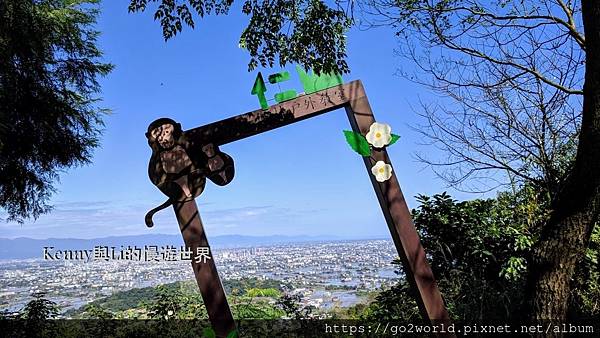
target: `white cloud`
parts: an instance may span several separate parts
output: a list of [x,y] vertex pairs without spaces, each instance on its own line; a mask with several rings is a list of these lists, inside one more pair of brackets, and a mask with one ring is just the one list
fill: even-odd
[[[0,223],[0,237],[10,238],[19,237],[46,238],[52,237],[63,238],[90,238],[125,235],[138,235],[152,233],[179,233],[179,228],[171,208],[165,209],[154,216],[155,227],[149,230],[144,223],[144,214],[155,205],[144,203],[126,203],[114,201],[92,201],[90,202],[68,202],[56,203],[52,212],[42,216],[36,221],[27,222],[22,225],[15,223]],[[289,223],[291,219],[299,220],[305,212],[267,205],[216,209],[211,209],[211,204],[199,204],[200,214],[206,229],[210,231],[211,235],[230,234],[233,229],[239,230],[243,233],[268,233],[279,234],[280,225]]]

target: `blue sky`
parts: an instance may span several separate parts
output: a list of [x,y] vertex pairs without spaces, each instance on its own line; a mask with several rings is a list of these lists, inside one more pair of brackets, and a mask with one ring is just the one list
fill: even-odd
[[[98,27],[102,34],[100,41],[106,60],[116,65],[115,71],[101,81],[103,105],[114,112],[105,118],[106,126],[101,145],[95,152],[92,165],[64,171],[52,201],[54,212],[22,225],[0,222],[0,237],[63,237],[82,238],[155,233],[179,233],[171,208],[155,215],[155,228],[147,229],[143,222],[144,213],[165,199],[147,178],[147,166],[150,154],[144,135],[148,123],[159,117],[170,117],[180,122],[187,129],[260,108],[257,99],[249,93],[257,72],[247,72],[248,54],[238,47],[239,36],[247,20],[237,5],[233,7],[229,16],[209,17],[197,22],[196,30],[187,29],[169,42],[164,42],[159,25],[152,20],[152,13],[127,14],[127,1],[104,1]],[[209,235],[237,234],[250,235],[323,235],[361,237],[390,237],[360,157],[345,144],[342,130],[350,128],[344,112],[340,110],[221,147],[236,160],[236,178],[229,186],[218,187],[208,183],[205,191],[197,200],[202,218]],[[396,39],[391,29],[363,30],[354,29],[348,33],[348,60],[352,73],[344,76],[345,81],[362,79],[377,120],[391,125],[394,132],[403,138],[388,150],[410,208],[417,207],[413,196],[448,191],[457,199],[473,198],[478,196],[455,192],[434,176],[433,172],[414,159],[414,152],[429,152],[434,150],[418,144],[423,140],[408,126],[418,123],[418,117],[411,107],[418,105],[418,99],[434,99],[425,89],[395,75],[398,66],[410,70],[412,66],[394,54]],[[289,67],[293,79],[281,85],[282,89],[302,90],[297,74]],[[270,86],[266,97],[272,98],[278,87]],[[264,75],[281,69],[262,70]]]

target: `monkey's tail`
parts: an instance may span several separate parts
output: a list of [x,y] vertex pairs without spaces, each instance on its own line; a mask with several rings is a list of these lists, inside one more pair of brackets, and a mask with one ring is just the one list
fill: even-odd
[[149,227],[153,227],[154,225],[152,218],[153,218],[154,214],[168,207],[174,203],[171,199],[167,199],[165,202],[158,206],[150,210],[145,216],[145,224]]

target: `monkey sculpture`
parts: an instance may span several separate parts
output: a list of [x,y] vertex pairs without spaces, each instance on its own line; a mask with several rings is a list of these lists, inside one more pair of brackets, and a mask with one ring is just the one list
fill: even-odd
[[150,179],[168,198],[164,203],[146,213],[145,222],[148,227],[153,227],[152,217],[155,213],[175,203],[189,201],[200,195],[204,189],[207,176],[214,183],[218,185],[226,185],[234,178],[234,166],[233,159],[228,155],[220,151],[218,147],[202,140],[188,140],[179,123],[169,118],[160,118],[150,124],[146,133],[149,145],[152,149],[152,154],[149,164],[148,172]]

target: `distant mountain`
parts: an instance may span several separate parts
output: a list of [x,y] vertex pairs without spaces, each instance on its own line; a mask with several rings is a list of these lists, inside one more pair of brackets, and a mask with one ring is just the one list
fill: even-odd
[[[147,235],[127,236],[114,236],[101,238],[87,239],[57,238],[42,239],[22,238],[8,239],[0,238],[0,259],[16,259],[43,258],[43,247],[54,247],[54,250],[77,250],[92,249],[96,246],[106,246],[119,248],[122,246],[135,246],[142,247],[146,245],[155,245],[159,246],[172,245],[179,247],[183,245],[182,235],[152,234]],[[319,241],[332,241],[345,239],[338,236],[286,236],[282,235],[262,236],[227,235],[209,237],[209,242],[212,248],[244,247],[250,246]]]

